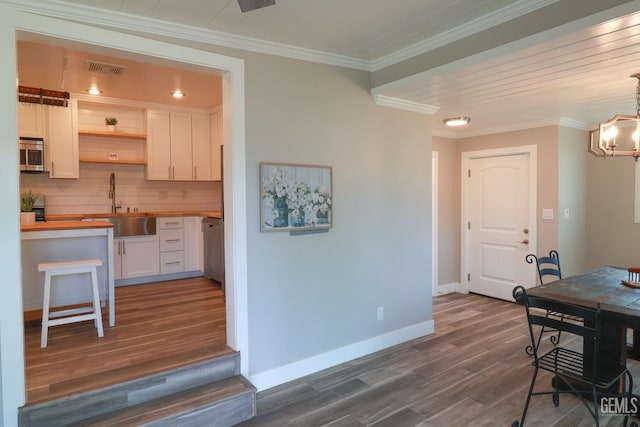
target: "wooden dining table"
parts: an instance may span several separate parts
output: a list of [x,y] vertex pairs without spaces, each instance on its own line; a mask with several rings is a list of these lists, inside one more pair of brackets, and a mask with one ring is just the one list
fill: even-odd
[[[640,331],[640,289],[626,286],[621,282],[629,279],[629,274],[626,268],[612,267],[601,267],[596,269],[531,288],[526,290],[529,296],[541,297],[566,303],[595,308],[600,304],[601,314],[601,338],[598,354],[599,361],[626,364],[627,356],[640,361],[640,340],[635,331]],[[627,329],[634,329],[634,341],[630,348],[627,344]],[[589,352],[593,352],[592,348],[584,348],[585,362],[588,358]]]

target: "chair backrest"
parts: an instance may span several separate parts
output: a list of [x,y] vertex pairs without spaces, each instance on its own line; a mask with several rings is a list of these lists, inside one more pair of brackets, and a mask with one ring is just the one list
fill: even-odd
[[[600,334],[600,305],[598,304],[596,309],[561,302],[544,298],[528,296],[524,287],[518,286],[513,289],[513,296],[515,301],[525,306],[529,328],[530,337],[534,351],[534,356],[537,360],[537,344],[533,329],[533,325],[538,325],[583,337],[584,340],[592,341],[594,344],[595,355],[598,355],[598,338]],[[558,314],[551,317],[547,315],[548,310]],[[567,318],[571,317],[574,321],[563,320],[562,317]],[[535,308],[540,310],[529,310]]]
[[538,257],[533,254],[526,255],[525,259],[527,263],[531,264],[535,262],[537,267],[540,283],[543,284],[562,278],[560,266],[559,255],[556,250],[551,250],[548,256]]

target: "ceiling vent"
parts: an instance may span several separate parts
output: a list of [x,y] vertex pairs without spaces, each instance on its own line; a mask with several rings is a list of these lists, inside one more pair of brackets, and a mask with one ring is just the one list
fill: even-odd
[[126,66],[116,64],[108,63],[90,59],[86,59],[84,65],[83,69],[86,71],[112,75],[117,76],[122,76],[126,70]]

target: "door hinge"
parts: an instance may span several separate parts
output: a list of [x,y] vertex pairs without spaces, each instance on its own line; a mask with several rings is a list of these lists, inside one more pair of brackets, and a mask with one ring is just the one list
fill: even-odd
[[468,221],[468,229],[469,231],[471,227],[470,226],[470,221]]
[[467,281],[470,282],[470,273],[468,273],[467,276]]
[[468,176],[470,179],[471,175],[471,171],[472,170],[468,169]]

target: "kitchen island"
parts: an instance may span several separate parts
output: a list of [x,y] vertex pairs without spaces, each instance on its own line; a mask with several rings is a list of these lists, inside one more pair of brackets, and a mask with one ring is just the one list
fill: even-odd
[[[53,262],[97,258],[102,259],[103,266],[98,268],[98,276],[101,304],[108,304],[109,312],[109,326],[115,326],[115,316],[113,224],[106,221],[81,221],[69,220],[65,221],[50,221],[21,226],[23,311],[42,309],[44,274],[37,271],[37,265],[42,262]],[[64,286],[56,287],[52,295],[51,306],[70,305],[84,303],[91,300],[91,293],[87,283],[88,277],[77,275],[57,278],[64,281]]]

